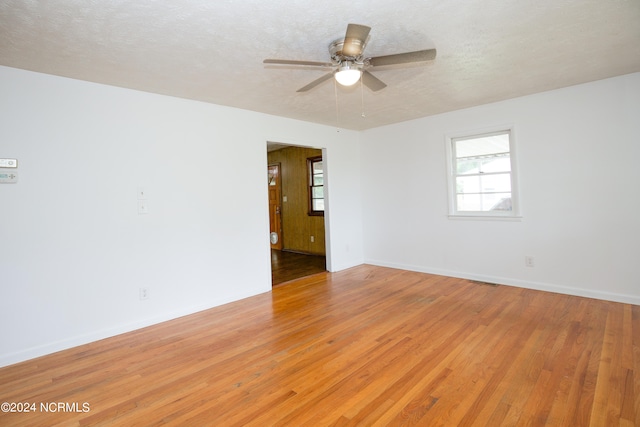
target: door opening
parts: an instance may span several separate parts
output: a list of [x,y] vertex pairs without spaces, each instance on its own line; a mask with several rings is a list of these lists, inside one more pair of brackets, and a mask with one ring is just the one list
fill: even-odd
[[[309,159],[323,159],[326,155],[326,149],[322,149],[278,143],[267,142],[268,188],[272,284],[276,285],[291,280],[327,271],[330,266],[327,243],[329,235],[329,225],[324,215],[326,162],[322,161],[315,163],[315,169],[309,167]],[[318,209],[311,209],[314,205]],[[322,206],[317,205],[322,202]]]

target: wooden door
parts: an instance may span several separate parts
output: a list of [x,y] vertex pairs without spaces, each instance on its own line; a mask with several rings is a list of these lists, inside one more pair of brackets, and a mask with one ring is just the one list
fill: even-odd
[[276,164],[268,165],[269,201],[270,233],[270,240],[272,249],[282,250],[283,246],[282,239],[282,215],[281,210],[282,206],[281,187],[280,164]]

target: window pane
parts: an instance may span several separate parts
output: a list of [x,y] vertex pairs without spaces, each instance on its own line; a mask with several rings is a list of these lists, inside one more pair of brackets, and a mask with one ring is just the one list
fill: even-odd
[[511,197],[511,193],[494,193],[492,194],[461,194],[457,195],[457,205],[458,211],[466,211],[470,212],[474,211],[478,212],[489,211],[512,211]]
[[504,193],[502,194],[493,194],[494,198],[491,200],[487,200],[484,202],[485,206],[490,206],[489,210],[494,211],[512,211],[512,201],[510,193]]
[[454,141],[456,153],[456,158],[474,157],[492,155],[509,152],[509,132],[496,135],[483,136],[475,138],[456,140]]
[[324,209],[324,190],[323,161],[321,156],[311,157],[307,158],[308,176],[308,187],[309,191],[308,193],[310,210],[309,215],[320,214],[321,216]]
[[494,157],[470,158],[460,159],[456,160],[456,173],[459,175],[484,173],[507,172],[511,171],[511,165],[510,158],[508,154]]
[[504,154],[499,156],[488,158],[484,158],[480,160],[480,171],[485,173],[502,172],[509,172],[511,169],[511,165],[510,158],[509,154]]
[[323,172],[323,162],[321,161],[316,161],[314,162],[313,163],[313,174],[322,174]]
[[486,175],[480,175],[482,192],[511,192],[511,187],[510,174],[506,174]]
[[277,166],[269,166],[268,169],[268,182],[270,186],[275,186],[276,184],[278,168]]
[[481,186],[480,176],[464,176],[456,178],[456,192],[460,194],[465,193],[479,193]]
[[457,209],[460,211],[480,211],[482,206],[481,195],[477,194],[458,194],[457,197]]
[[477,173],[480,171],[480,159],[460,159],[456,160],[456,174]]

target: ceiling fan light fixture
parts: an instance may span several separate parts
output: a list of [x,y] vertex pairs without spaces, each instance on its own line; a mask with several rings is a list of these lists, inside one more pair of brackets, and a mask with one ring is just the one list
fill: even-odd
[[334,77],[336,83],[345,86],[353,86],[359,81],[370,90],[374,92],[384,89],[387,85],[371,73],[368,69],[382,66],[417,63],[435,59],[437,49],[429,49],[370,57],[364,55],[364,50],[369,38],[370,26],[349,23],[344,37],[333,41],[329,46],[330,62],[308,61],[304,60],[264,59],[264,64],[273,64],[301,66],[299,65],[327,68],[331,68],[331,70],[295,92],[306,92]]
[[338,83],[344,86],[352,86],[361,78],[362,72],[361,70],[353,66],[353,64],[347,62],[340,66],[339,70],[335,74],[335,78]]

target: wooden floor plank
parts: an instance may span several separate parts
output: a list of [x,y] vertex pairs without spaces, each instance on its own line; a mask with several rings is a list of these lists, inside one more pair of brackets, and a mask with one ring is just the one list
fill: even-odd
[[499,426],[503,425],[568,426],[640,425],[640,308],[636,306],[503,286],[490,286],[472,281],[365,265],[335,273],[321,273],[274,287],[274,291],[122,335],[0,369],[0,402],[88,403],[91,410],[17,413],[0,412],[0,425],[123,426],[183,425],[244,426],[385,426],[390,425]]

